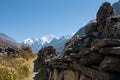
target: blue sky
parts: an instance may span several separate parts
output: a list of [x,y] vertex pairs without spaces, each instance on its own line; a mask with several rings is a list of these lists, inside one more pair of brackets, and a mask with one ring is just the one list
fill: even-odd
[[104,2],[107,1],[113,3],[119,1],[117,0],[0,0],[0,32],[6,34],[19,42],[21,42],[25,39],[29,37],[35,37],[39,38],[45,35],[49,34],[53,34],[59,37],[63,35],[65,35],[75,32],[83,26],[92,19],[96,18],[96,14],[100,5]]

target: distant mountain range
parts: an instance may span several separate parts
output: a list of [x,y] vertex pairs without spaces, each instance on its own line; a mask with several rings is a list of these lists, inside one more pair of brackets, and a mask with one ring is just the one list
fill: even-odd
[[20,48],[22,46],[20,44],[10,37],[2,33],[0,33],[0,47],[13,47]]
[[39,53],[38,52],[42,47],[47,46],[54,46],[58,52],[62,52],[62,51],[64,48],[65,41],[66,43],[74,34],[73,32],[72,34],[65,36],[60,37],[60,38],[55,36],[51,34],[44,36],[41,38],[29,38],[25,39],[22,43],[24,45],[30,46],[33,50],[35,53]]

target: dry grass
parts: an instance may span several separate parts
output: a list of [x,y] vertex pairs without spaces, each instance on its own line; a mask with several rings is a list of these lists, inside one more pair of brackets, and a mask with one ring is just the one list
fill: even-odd
[[17,75],[18,77],[17,71],[13,68],[6,68],[2,66],[0,66],[0,80],[17,80]]
[[30,68],[31,70],[30,65],[28,62],[28,61],[23,58],[11,58],[13,59],[9,58],[11,59],[7,58],[3,58],[5,59],[1,61],[3,61],[1,64],[0,70],[1,68],[0,73],[0,80],[24,80],[24,78],[30,76],[28,75],[32,73],[31,72]]
[[24,46],[23,48],[22,46],[22,51],[20,53],[20,57],[12,58],[14,57],[0,57],[0,80],[30,80],[28,78],[30,77],[28,76],[32,74],[31,64],[31,60],[35,59],[35,56],[32,51],[29,47]]

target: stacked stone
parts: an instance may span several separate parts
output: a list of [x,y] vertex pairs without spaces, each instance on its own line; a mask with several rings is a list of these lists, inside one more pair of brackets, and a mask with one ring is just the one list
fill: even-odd
[[7,56],[10,57],[10,56],[13,57],[18,57],[20,50],[16,48],[7,47],[3,48],[5,47],[0,47],[0,56],[3,57]]
[[45,64],[46,65],[48,70],[49,76],[48,80],[120,80],[120,57],[120,31],[119,33],[120,27],[120,18],[119,16],[115,16],[115,13],[113,7],[107,2],[106,2],[102,4],[97,14],[97,19],[93,21],[86,26],[85,33],[86,35],[82,37],[77,36],[73,38],[68,42],[66,43],[66,47],[64,55],[62,57],[58,57],[54,59],[52,59]]

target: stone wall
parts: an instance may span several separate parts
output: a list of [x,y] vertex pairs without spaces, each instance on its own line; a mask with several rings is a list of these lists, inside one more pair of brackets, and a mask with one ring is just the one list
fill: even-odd
[[[58,55],[60,54],[52,53],[51,51],[52,57],[49,53],[49,55],[44,55],[43,52],[40,51],[39,55],[38,53],[38,58],[42,61],[44,68],[45,66],[46,71],[48,74],[48,80],[120,80],[120,57],[120,31],[119,33],[120,27],[120,17],[115,15],[114,10],[110,3],[106,2],[101,5],[99,11],[98,9],[96,21],[93,22],[88,25],[85,30],[86,30],[85,33],[86,35],[82,37],[77,36],[72,39],[68,42],[66,44],[66,48],[63,56]],[[46,52],[47,52],[46,49],[41,49]],[[47,58],[45,57],[49,57],[49,59]]]

